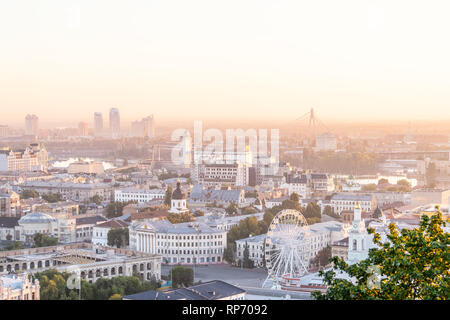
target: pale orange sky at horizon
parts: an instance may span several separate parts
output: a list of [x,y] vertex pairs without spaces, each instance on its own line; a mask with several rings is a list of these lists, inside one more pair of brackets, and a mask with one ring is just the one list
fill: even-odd
[[329,0],[305,1],[232,0],[224,1],[207,0],[123,1],[48,0],[34,1],[19,0],[0,3],[0,124],[23,124],[25,114],[32,113],[38,115],[41,123],[76,123],[80,121],[93,122],[93,112],[102,112],[107,126],[109,107],[119,107],[122,122],[130,122],[154,113],[156,120],[184,119],[189,120],[252,119],[259,121],[285,121],[299,117],[313,108],[324,121],[354,120],[377,121],[402,119],[407,120],[450,120],[450,44],[448,40],[450,3],[446,1]]

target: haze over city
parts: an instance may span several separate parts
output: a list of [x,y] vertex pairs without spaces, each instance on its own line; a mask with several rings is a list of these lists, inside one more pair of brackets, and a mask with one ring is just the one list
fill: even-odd
[[160,121],[199,119],[285,121],[299,116],[314,106],[326,121],[369,120],[373,121],[449,119],[450,93],[449,62],[450,44],[447,40],[450,23],[447,16],[450,6],[447,1],[432,1],[426,5],[420,1],[318,1],[310,2],[288,1],[126,1],[9,1],[0,3],[0,30],[2,41],[0,56],[0,103],[3,123],[23,124],[24,114],[39,111],[41,126],[71,124],[91,118],[94,111],[108,112],[111,107],[121,108],[122,121],[127,122],[155,113]]

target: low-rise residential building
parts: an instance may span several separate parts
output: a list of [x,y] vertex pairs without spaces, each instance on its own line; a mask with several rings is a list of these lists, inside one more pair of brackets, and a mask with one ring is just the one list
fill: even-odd
[[76,233],[75,235],[76,241],[92,241],[93,233],[94,235],[93,230],[96,225],[103,222],[107,221],[108,219],[100,215],[91,215],[93,216],[81,217],[77,217],[76,220]]
[[289,195],[293,193],[297,193],[301,198],[307,198],[310,196],[311,192],[310,185],[307,176],[303,174],[299,176],[288,176],[287,183],[282,185],[282,187],[284,187],[288,189]]
[[24,190],[34,190],[40,194],[43,193],[49,193],[60,194],[63,200],[84,201],[89,201],[93,197],[97,195],[104,201],[111,201],[114,199],[113,194],[113,188],[110,184],[104,183],[84,183],[64,182],[52,180],[50,181],[26,181],[19,186]]
[[264,267],[264,243],[266,238],[266,234],[260,234],[262,235],[252,236],[244,239],[236,240],[236,256],[237,260],[244,260],[244,251],[247,245],[248,246],[249,254],[249,259],[253,261],[255,267]]
[[332,253],[331,254],[332,257],[336,256],[346,261],[348,260],[348,251],[349,241],[349,237],[346,237],[346,238],[336,241],[331,244]]
[[12,191],[4,190],[0,190],[0,216],[15,217],[20,217],[21,215],[21,209],[20,196],[16,193]]
[[330,204],[335,214],[340,215],[342,211],[347,210],[352,210],[359,201],[361,207],[363,211],[372,211],[376,208],[377,204],[376,198],[372,194],[349,193],[336,193],[331,197]]
[[120,202],[135,201],[139,203],[148,203],[155,199],[164,199],[166,190],[164,189],[151,189],[129,188],[123,189],[116,189],[114,192],[114,200]]
[[120,228],[128,228],[128,223],[118,219],[116,219],[96,224],[93,228],[92,243],[98,245],[104,246],[108,246],[108,234],[110,230]]
[[59,202],[49,203],[39,204],[34,206],[33,209],[35,211],[51,214],[65,214],[71,216],[77,216],[79,213],[79,205],[76,203],[72,201],[57,201]]
[[233,203],[239,207],[245,206],[246,202],[245,197],[245,193],[244,189],[220,190],[210,189],[206,189],[200,185],[195,185],[192,190],[189,200],[189,206],[192,207],[199,206],[197,207],[205,206],[208,204],[215,204],[227,206],[232,203]]
[[18,217],[0,217],[0,240],[20,240],[20,235],[19,226],[18,222],[20,218]]
[[311,173],[309,176],[311,183],[312,190],[317,193],[322,193],[324,194],[332,192],[335,190],[335,186],[334,182],[333,177],[327,174],[319,173]]

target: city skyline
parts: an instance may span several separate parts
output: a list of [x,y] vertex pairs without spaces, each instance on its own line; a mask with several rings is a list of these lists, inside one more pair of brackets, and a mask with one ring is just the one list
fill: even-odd
[[122,110],[121,119],[127,123],[154,113],[159,121],[209,119],[230,120],[244,118],[259,121],[275,120],[282,121],[298,116],[311,107],[321,110],[324,120],[355,121],[365,119],[376,121],[404,119],[413,120],[450,119],[447,112],[450,100],[448,73],[450,66],[447,61],[450,51],[445,32],[450,29],[450,23],[446,17],[450,5],[443,1],[437,1],[431,6],[412,1],[378,2],[346,0],[345,4],[328,1],[301,4],[293,1],[278,3],[263,1],[243,3],[232,1],[224,5],[207,1],[151,3],[129,3],[70,1],[55,3],[45,0],[38,4],[30,1],[2,3],[0,25],[5,32],[0,65],[2,72],[0,83],[3,89],[0,101],[2,108],[2,123],[22,123],[24,114],[39,112],[39,118],[48,122],[85,121],[95,110],[106,114],[112,106]]

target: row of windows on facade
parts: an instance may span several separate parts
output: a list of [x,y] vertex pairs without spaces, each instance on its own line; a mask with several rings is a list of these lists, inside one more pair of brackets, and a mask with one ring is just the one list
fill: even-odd
[[219,241],[211,242],[191,242],[193,243],[187,242],[176,243],[174,242],[159,242],[158,240],[157,245],[160,246],[179,247],[203,247],[216,246],[220,246],[224,245],[223,243]]
[[203,235],[187,236],[183,236],[165,235],[161,235],[157,234],[156,237],[158,239],[186,240],[192,240],[211,239],[220,239],[224,236],[222,234],[216,235]]
[[[322,236],[314,237],[312,238],[312,242],[319,242],[325,240],[329,240],[330,236],[331,235],[320,235]],[[258,249],[258,246],[260,250],[262,250],[262,246],[260,245],[249,245],[249,249]],[[244,248],[246,244],[238,243],[237,247],[240,248]]]
[[119,194],[121,195],[117,195],[117,197],[118,199],[123,198],[158,198],[162,199],[166,196],[162,195],[158,195],[152,194],[145,195],[127,194]]
[[[354,205],[358,200],[347,201],[339,200],[333,200],[331,201],[339,205]],[[360,204],[363,205],[369,205],[372,203],[369,201],[360,201]]]
[[168,263],[179,263],[177,262],[184,263],[198,263],[198,262],[202,263],[217,262],[221,262],[221,257],[219,256],[215,257],[201,257],[197,259],[196,257],[192,258],[182,258],[178,259],[177,257],[169,257],[165,258],[165,261]]
[[183,254],[187,255],[200,254],[220,254],[224,251],[220,248],[219,249],[215,248],[217,249],[197,250],[178,250],[162,249],[158,249],[158,253],[161,254]]

